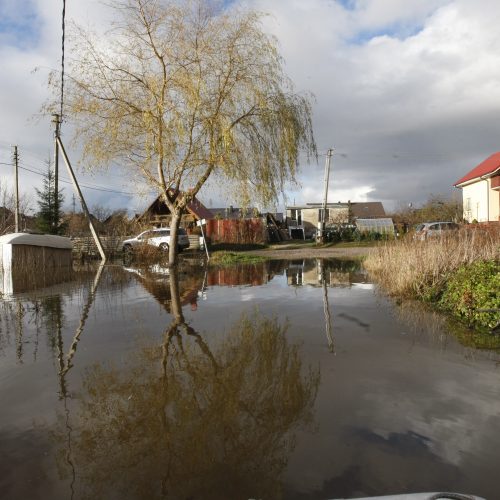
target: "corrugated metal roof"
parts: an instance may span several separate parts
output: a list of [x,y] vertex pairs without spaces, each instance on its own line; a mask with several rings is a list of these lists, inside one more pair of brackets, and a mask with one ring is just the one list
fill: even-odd
[[455,186],[465,183],[474,179],[482,177],[486,175],[492,174],[500,169],[500,152],[496,152],[489,157],[457,181],[454,185]]

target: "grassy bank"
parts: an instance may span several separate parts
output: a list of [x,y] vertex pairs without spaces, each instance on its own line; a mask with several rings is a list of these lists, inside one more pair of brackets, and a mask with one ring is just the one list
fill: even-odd
[[421,242],[407,239],[390,243],[380,246],[369,255],[365,261],[365,266],[390,295],[400,298],[415,298],[430,302],[464,320],[469,324],[486,328],[494,327],[499,317],[500,299],[498,291],[500,286],[500,235],[476,230],[464,230],[450,237]]

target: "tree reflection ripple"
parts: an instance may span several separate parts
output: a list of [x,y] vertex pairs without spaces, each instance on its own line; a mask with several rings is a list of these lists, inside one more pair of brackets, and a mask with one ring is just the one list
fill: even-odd
[[[319,383],[319,370],[303,366],[298,345],[290,345],[286,337],[287,326],[257,313],[242,316],[219,342],[211,346],[184,321],[179,297],[178,280],[174,273],[171,277],[172,307],[173,321],[166,330],[162,344],[139,347],[122,369],[96,364],[85,374],[81,394],[72,414],[74,434],[72,452],[77,478],[77,488],[85,498],[232,498],[282,498],[281,476],[294,445],[294,432],[312,421],[312,412]],[[55,441],[63,444],[64,427],[62,417]],[[59,465],[69,475],[61,448]]]

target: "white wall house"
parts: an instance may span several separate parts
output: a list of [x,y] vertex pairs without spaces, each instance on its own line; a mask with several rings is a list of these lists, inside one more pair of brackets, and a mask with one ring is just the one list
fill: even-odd
[[463,218],[469,222],[478,221],[476,222],[500,221],[500,151],[489,157],[465,175],[454,184],[455,187],[462,189],[463,203]]
[[[338,225],[353,224],[358,218],[369,219],[383,218],[386,214],[383,206],[381,202],[352,202],[348,201],[347,203],[328,203],[326,208],[325,219],[325,227]],[[286,207],[286,221],[291,235],[293,231],[300,231],[301,236],[305,238],[313,238],[317,231],[319,222],[322,221],[323,203],[308,203],[305,205],[295,205]]]

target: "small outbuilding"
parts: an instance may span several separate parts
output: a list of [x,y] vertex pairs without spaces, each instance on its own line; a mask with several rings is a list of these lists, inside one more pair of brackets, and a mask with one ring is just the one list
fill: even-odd
[[61,275],[66,276],[68,271],[72,270],[72,242],[69,238],[53,235],[22,233],[12,233],[0,236],[0,290],[4,293],[11,293],[41,286],[48,286],[61,281]]

